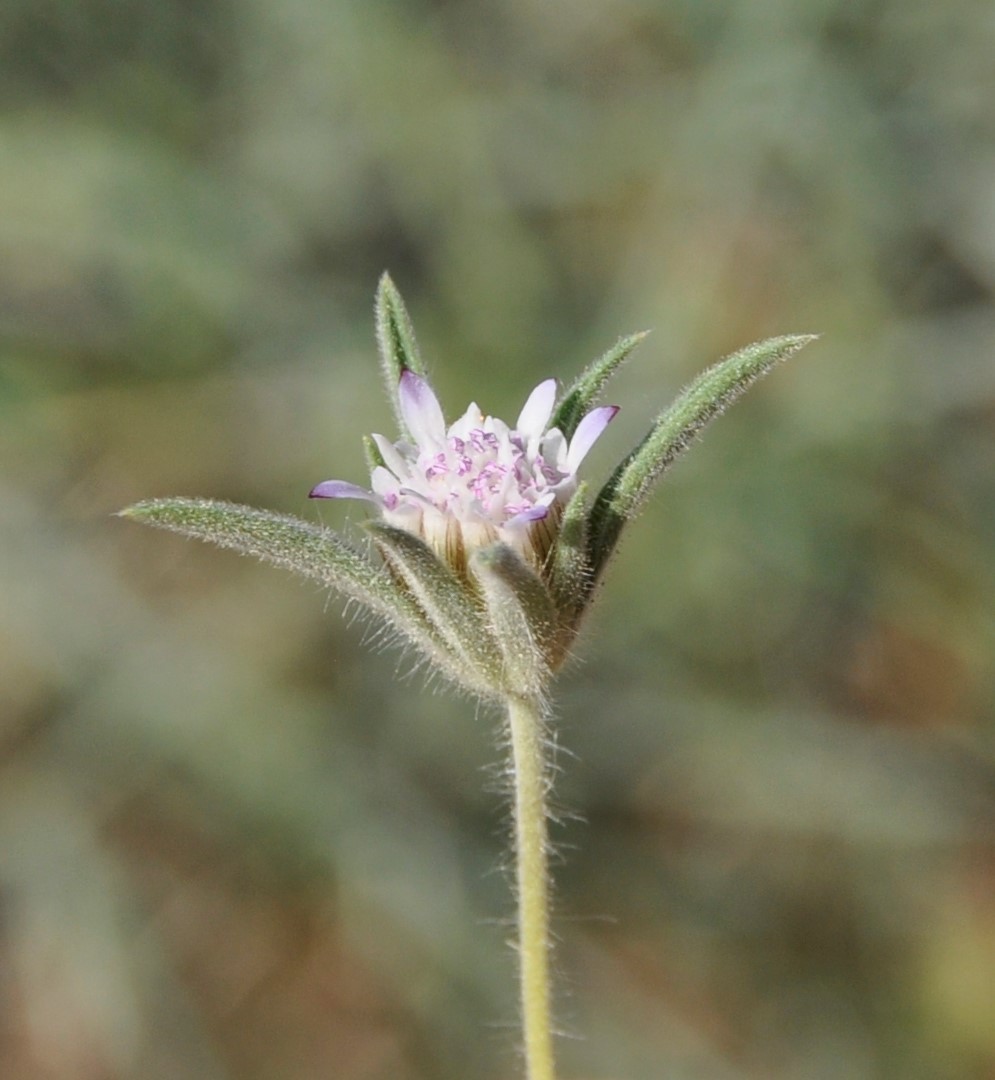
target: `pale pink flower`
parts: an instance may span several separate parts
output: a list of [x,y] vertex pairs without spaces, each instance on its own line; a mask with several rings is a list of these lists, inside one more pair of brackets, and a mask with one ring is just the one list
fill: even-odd
[[594,408],[583,417],[569,442],[558,428],[549,428],[558,389],[554,378],[543,381],[531,392],[513,428],[493,416],[485,416],[475,403],[447,429],[439,401],[426,380],[407,368],[401,375],[398,393],[401,415],[413,441],[391,442],[382,435],[372,435],[382,462],[371,471],[371,491],[339,479],[322,482],[313,488],[309,497],[363,499],[376,505],[386,522],[416,534],[461,573],[470,550],[500,540],[541,569],[558,530],[562,508],[576,490],[578,467],[619,409],[616,405]]

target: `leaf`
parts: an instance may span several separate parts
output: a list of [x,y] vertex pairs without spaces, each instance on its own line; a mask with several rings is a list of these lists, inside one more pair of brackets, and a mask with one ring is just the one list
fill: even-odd
[[566,391],[554,415],[551,426],[559,429],[569,441],[580,420],[598,400],[610,378],[641,341],[649,335],[647,330],[620,339],[616,344],[585,369]]
[[503,676],[506,692],[522,696],[542,696],[547,685],[550,671],[549,654],[557,630],[557,618],[551,597],[542,581],[515,551],[505,544],[497,543],[475,551],[469,561],[470,570],[479,584],[485,603],[492,633],[500,649]]
[[381,365],[387,392],[400,433],[408,435],[401,412],[398,394],[400,378],[404,370],[410,370],[423,377],[427,375],[416,341],[413,326],[401,296],[389,275],[386,271],[380,278],[375,305],[376,335],[381,358]]
[[334,587],[349,596],[375,607],[385,601],[389,584],[377,570],[330,530],[309,523],[297,518],[221,501],[189,498],[166,498],[141,502],[120,512],[121,516],[202,540],[249,555]]
[[551,662],[554,669],[561,662],[575,635],[577,624],[587,602],[593,580],[588,556],[587,485],[582,481],[564,509],[556,541],[553,547],[546,573],[550,589],[557,611],[559,630],[557,643]]
[[492,696],[495,692],[501,668],[497,665],[496,645],[489,632],[476,596],[468,583],[462,580],[416,535],[381,521],[371,521],[364,524],[384,559],[399,580],[401,585],[412,597],[451,655],[450,675],[465,687],[477,693]]
[[443,667],[449,661],[442,646],[414,603],[394,585],[389,576],[357,553],[333,531],[293,517],[221,501],[185,498],[167,498],[140,502],[120,512],[120,516],[211,543],[256,558],[332,587],[385,619],[434,663]]
[[698,376],[658,418],[643,440],[618,466],[597,497],[590,516],[591,565],[596,578],[601,573],[617,542],[624,524],[638,512],[654,484],[689,447],[704,427],[779,362],[787,358],[815,339],[817,335],[797,335],[773,338],[748,346],[717,363]]

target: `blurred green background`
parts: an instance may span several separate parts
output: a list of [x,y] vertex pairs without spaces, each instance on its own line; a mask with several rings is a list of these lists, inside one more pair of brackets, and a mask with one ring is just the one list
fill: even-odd
[[626,331],[655,331],[611,389],[624,410],[590,459],[587,475],[601,478],[691,375],[733,348],[772,333],[819,331],[825,336],[739,403],[668,478],[624,545],[559,693],[558,954],[563,1080],[995,1078],[995,16],[986,2],[909,0],[515,0],[502,4],[368,0],[4,0],[0,25],[0,1075],[11,1080],[510,1080],[518,1075],[498,719],[411,676],[317,589],[272,569],[112,518],[140,497],[187,493],[250,502],[352,529],[363,508],[306,502],[309,486],[331,476],[363,482],[361,434],[392,429],[376,368],[371,305],[378,274],[389,268],[405,297],[450,416],[471,400],[509,419],[540,378],[570,376]]

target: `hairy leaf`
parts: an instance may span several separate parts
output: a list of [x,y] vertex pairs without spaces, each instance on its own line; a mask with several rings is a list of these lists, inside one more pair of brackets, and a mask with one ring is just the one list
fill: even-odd
[[451,661],[437,635],[408,596],[396,588],[389,575],[356,552],[333,531],[293,517],[217,500],[182,498],[167,498],[140,502],[120,512],[121,516],[250,555],[331,587],[385,619],[400,634],[436,664],[451,665]]
[[516,695],[543,696],[549,677],[549,653],[556,634],[557,619],[552,600],[543,582],[514,550],[501,542],[475,551],[469,561],[470,570],[479,584],[486,606],[492,633],[500,649],[505,690]]
[[559,429],[568,440],[572,436],[582,418],[598,400],[609,379],[642,340],[649,334],[648,330],[624,337],[584,370],[566,391],[554,415],[551,426]]
[[401,296],[389,275],[385,271],[379,282],[375,306],[376,335],[381,358],[381,365],[387,393],[393,409],[399,430],[403,435],[408,435],[399,404],[398,389],[401,375],[405,369],[424,377],[426,373],[416,341],[413,326]]
[[381,521],[369,521],[365,525],[386,562],[400,582],[394,587],[411,595],[452,656],[452,666],[460,683],[477,693],[493,694],[500,674],[495,642],[491,636],[474,592],[466,581],[462,580],[417,536]]
[[590,518],[591,565],[596,576],[601,573],[616,544],[624,524],[639,511],[653,485],[688,448],[702,429],[756,381],[776,365],[815,339],[815,335],[794,335],[774,338],[748,346],[712,366],[695,379],[659,417],[643,440],[618,466],[597,497]]
[[552,551],[546,575],[557,612],[559,627],[557,644],[552,662],[554,668],[562,661],[575,635],[580,616],[585,608],[592,583],[592,576],[588,556],[587,485],[582,482],[564,509],[557,541]]

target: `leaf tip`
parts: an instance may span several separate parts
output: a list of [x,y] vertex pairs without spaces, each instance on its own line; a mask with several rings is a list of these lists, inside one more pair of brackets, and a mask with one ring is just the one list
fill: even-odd
[[142,521],[150,517],[154,507],[154,500],[144,500],[125,507],[115,512],[112,516],[132,520]]
[[789,353],[793,353],[798,351],[802,348],[816,341],[821,337],[821,333],[806,333],[800,334],[785,335],[773,341],[779,341],[784,349]]

